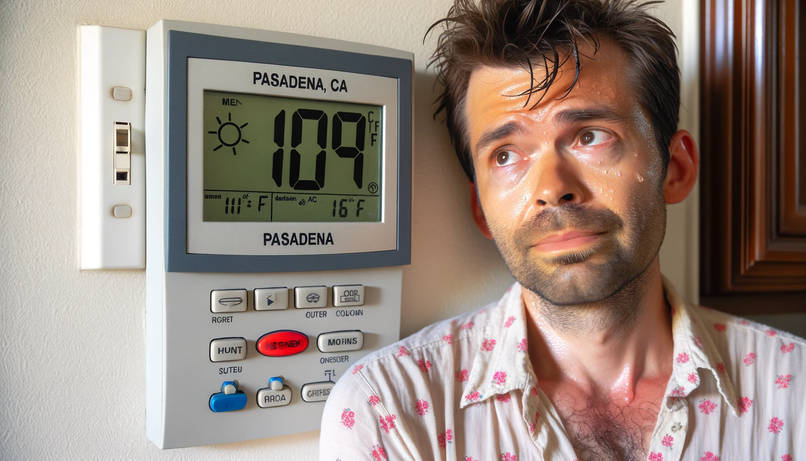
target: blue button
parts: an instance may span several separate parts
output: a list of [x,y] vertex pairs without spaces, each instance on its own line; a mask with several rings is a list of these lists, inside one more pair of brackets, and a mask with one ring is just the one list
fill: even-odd
[[222,412],[235,411],[243,409],[247,402],[246,394],[242,392],[236,392],[238,393],[230,394],[218,393],[211,395],[209,403],[210,409],[214,412]]

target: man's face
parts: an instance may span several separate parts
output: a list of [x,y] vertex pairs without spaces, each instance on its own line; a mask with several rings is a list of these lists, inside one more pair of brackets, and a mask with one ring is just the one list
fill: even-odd
[[[592,49],[580,49],[581,71],[578,81],[569,95],[563,98],[574,77],[573,61],[568,61],[538,106],[531,108],[542,93],[535,94],[526,106],[526,96],[511,96],[524,93],[530,86],[529,70],[512,67],[478,67],[471,76],[464,108],[466,125],[475,169],[478,196],[488,228],[514,276],[526,287],[554,304],[563,305],[590,303],[607,298],[643,272],[656,256],[665,230],[665,212],[662,161],[648,117],[639,105],[632,87],[626,55],[612,42],[602,39],[599,51],[594,55]],[[535,80],[542,80],[541,69],[535,68]]]

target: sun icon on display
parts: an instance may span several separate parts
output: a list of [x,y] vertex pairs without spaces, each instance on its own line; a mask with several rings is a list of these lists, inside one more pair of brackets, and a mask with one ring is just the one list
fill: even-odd
[[231,113],[228,113],[227,120],[225,123],[216,115],[216,120],[219,125],[217,130],[208,131],[208,134],[216,134],[218,137],[219,145],[212,150],[216,151],[223,147],[231,147],[233,155],[237,155],[236,146],[242,142],[249,145],[249,141],[243,137],[242,129],[248,125],[248,122],[239,125],[232,121]]

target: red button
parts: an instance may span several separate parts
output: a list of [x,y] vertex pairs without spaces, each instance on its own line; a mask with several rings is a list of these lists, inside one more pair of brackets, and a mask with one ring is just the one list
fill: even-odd
[[308,337],[304,334],[300,332],[292,330],[277,330],[277,331],[266,333],[257,340],[257,351],[263,355],[274,357],[293,355],[304,351],[308,345]]

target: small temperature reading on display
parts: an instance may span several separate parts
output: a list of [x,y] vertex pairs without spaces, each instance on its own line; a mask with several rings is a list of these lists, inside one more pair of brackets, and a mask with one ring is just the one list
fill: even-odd
[[381,209],[382,106],[373,105],[204,90],[203,133],[203,164],[204,198],[203,215],[205,221],[281,222],[379,222]]

